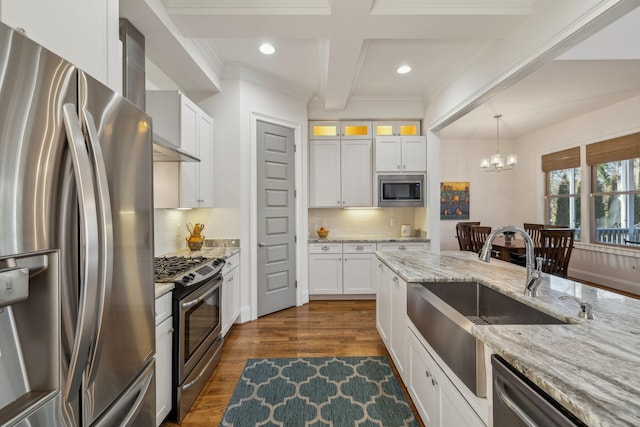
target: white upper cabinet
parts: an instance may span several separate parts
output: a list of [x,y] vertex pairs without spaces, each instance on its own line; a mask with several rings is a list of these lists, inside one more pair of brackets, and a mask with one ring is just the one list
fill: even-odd
[[348,122],[330,121],[311,121],[309,125],[310,138],[309,163],[309,206],[313,208],[322,207],[365,207],[373,205],[373,146],[371,136],[371,121]]
[[324,140],[310,141],[310,194],[309,203],[310,207],[340,207],[373,206],[372,140],[337,140]]
[[0,14],[2,22],[13,28],[23,28],[27,37],[77,66],[118,93],[122,93],[122,60],[120,50],[118,14],[118,2],[107,0],[52,0],[5,0],[0,2]]
[[373,183],[372,178],[372,140],[343,140],[341,146],[341,185],[342,207],[363,207],[372,206]]
[[341,137],[343,140],[348,139],[372,139],[371,121],[348,121],[350,122],[340,121]]
[[380,136],[417,136],[421,135],[421,125],[419,120],[412,120],[408,121],[373,121],[373,134],[375,137]]
[[425,172],[427,168],[426,147],[426,136],[376,136],[375,141],[376,172]]
[[341,143],[339,139],[331,140],[316,140],[310,142],[310,163],[309,167],[310,175],[309,183],[310,187],[310,194],[309,201],[310,207],[340,207],[342,199],[341,192]]
[[[183,94],[177,91],[147,91],[147,113],[153,117],[154,137],[159,137],[200,159],[200,162],[154,162],[154,207],[159,208],[198,208],[213,207],[213,178],[212,174],[213,158],[213,119]],[[177,185],[177,191],[173,190]]]
[[315,121],[309,123],[309,140],[332,139],[339,139],[341,134],[340,121]]

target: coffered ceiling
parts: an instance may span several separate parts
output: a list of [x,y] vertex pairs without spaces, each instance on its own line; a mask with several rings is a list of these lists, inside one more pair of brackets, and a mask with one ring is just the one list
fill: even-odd
[[[189,91],[214,91],[220,89],[220,79],[242,68],[287,88],[309,101],[317,97],[328,111],[341,111],[354,98],[418,100],[425,103],[480,55],[523,23],[533,11],[538,0],[139,0],[135,2],[120,0],[121,15],[130,19],[147,37],[147,51],[152,60]],[[640,39],[640,14],[632,13],[626,23],[606,37],[608,45],[603,46],[593,41],[582,50],[576,48],[559,60],[551,62],[515,85],[490,98],[486,103],[442,131],[454,137],[490,137],[495,131],[494,113],[502,113],[508,137],[639,93],[640,57],[636,43],[620,43],[620,39],[635,41]],[[205,72],[180,71],[181,58],[166,59],[176,41],[198,52],[205,62],[200,66]],[[258,48],[265,40],[273,44],[277,51],[269,57],[258,52]],[[410,74],[400,75],[395,72],[400,64],[412,66]],[[161,26],[172,29],[172,38],[159,30]],[[622,54],[613,48],[620,46]]]

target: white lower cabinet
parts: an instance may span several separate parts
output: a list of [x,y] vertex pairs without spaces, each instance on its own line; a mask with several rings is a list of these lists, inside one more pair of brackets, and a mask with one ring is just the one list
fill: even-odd
[[376,290],[376,269],[377,259],[374,254],[375,248],[375,244],[371,243],[343,243],[343,294],[375,294]]
[[376,243],[361,243],[309,243],[309,295],[351,295],[376,294],[376,271],[377,259],[374,254]]
[[155,303],[156,321],[156,388],[156,426],[160,425],[164,419],[169,413],[172,407],[172,346],[173,338],[172,297],[172,293],[169,292],[156,299]]
[[391,272],[390,276],[390,323],[389,350],[397,370],[404,382],[407,383],[406,373],[407,351],[407,283],[395,274]]
[[227,259],[222,270],[222,304],[221,308],[222,336],[226,336],[231,327],[236,321],[240,314],[240,272],[239,265],[240,255],[237,253]]
[[388,339],[390,331],[390,294],[389,277],[390,271],[382,262],[378,261],[376,273],[377,278],[376,305],[376,323],[377,329],[383,341],[388,348],[389,345]]
[[427,427],[485,427],[485,424],[472,408],[443,370],[434,359],[410,327],[406,334],[408,341],[408,357],[407,388],[412,398],[422,420]]

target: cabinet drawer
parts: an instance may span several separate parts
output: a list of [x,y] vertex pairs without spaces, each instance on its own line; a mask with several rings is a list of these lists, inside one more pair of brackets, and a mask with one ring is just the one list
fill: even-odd
[[168,318],[172,315],[172,292],[168,292],[155,300],[155,324],[158,325],[164,320]]
[[402,250],[410,251],[423,250],[428,250],[428,242],[390,242],[388,243],[377,243],[377,251]]
[[343,253],[371,253],[376,251],[376,243],[343,243]]
[[309,246],[309,254],[332,253],[342,253],[342,243],[310,243]]
[[235,268],[239,266],[239,253],[236,253],[230,257],[225,260],[225,264],[222,269],[221,271],[222,275],[226,275],[229,272]]

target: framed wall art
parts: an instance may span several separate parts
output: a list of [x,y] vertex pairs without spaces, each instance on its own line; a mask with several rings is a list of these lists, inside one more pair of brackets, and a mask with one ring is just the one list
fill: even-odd
[[470,218],[469,213],[470,189],[470,182],[441,182],[440,213],[440,220],[466,220]]

